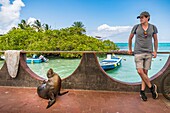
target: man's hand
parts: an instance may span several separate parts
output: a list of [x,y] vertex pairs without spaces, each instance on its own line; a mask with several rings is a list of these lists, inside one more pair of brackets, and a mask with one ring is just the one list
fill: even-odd
[[132,50],[129,50],[128,53],[129,54],[131,55],[132,54]]
[[152,54],[154,59],[155,58],[157,57],[157,52],[153,52]]

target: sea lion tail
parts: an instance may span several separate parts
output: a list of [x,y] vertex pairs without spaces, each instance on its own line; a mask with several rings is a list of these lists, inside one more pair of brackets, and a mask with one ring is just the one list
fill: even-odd
[[59,92],[58,95],[61,96],[69,92],[70,91],[65,91],[67,92],[61,92],[63,93]]

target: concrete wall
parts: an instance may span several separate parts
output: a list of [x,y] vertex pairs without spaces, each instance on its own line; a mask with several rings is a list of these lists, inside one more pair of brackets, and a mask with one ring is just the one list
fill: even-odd
[[[108,76],[102,69],[99,64],[95,53],[84,53],[81,61],[79,66],[77,68],[73,73],[73,74],[62,80],[62,88],[67,89],[76,89],[95,90],[100,90],[119,91],[128,91],[135,92],[140,90],[140,84],[142,83],[127,83],[116,80]],[[12,79],[9,75],[6,66],[6,62],[0,71],[0,85],[3,86],[13,86],[32,87],[36,87],[42,83],[40,82],[44,80],[44,79],[40,77],[30,70],[25,61],[25,54],[21,53],[18,75],[15,79]],[[161,92],[161,89],[160,91],[162,77],[166,75],[170,75],[170,55],[169,58],[164,67],[155,75],[151,78],[151,82],[156,84],[157,86],[158,84],[158,91]],[[168,79],[169,83],[170,81],[169,77]]]
[[18,73],[16,78],[13,79],[12,76],[11,78],[8,72],[6,63],[4,63],[4,64],[0,71],[0,85],[3,86],[13,86],[28,87],[34,87],[39,85],[43,79],[43,78],[40,77],[30,70],[25,61],[25,54],[21,54],[20,56],[20,60]]

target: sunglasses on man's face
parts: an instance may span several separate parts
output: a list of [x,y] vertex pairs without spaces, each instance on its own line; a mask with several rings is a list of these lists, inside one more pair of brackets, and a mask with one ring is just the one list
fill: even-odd
[[147,38],[148,34],[145,30],[144,33],[145,38]]

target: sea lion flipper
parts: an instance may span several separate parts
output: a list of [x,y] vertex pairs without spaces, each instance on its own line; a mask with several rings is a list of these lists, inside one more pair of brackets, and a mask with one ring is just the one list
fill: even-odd
[[52,100],[49,100],[48,104],[46,108],[47,109],[53,105],[55,103],[56,99]]
[[67,92],[61,92],[63,93],[59,92],[58,95],[61,96],[69,92],[70,91],[65,91]]
[[56,97],[55,97],[54,93],[50,92],[49,95],[49,99],[50,97],[48,104],[46,108],[47,109],[53,105],[56,101]]

